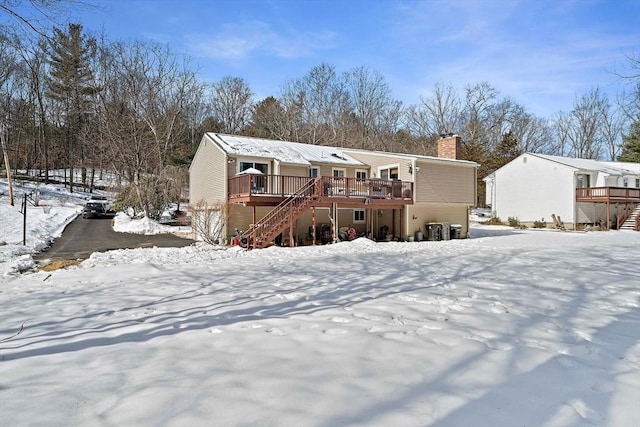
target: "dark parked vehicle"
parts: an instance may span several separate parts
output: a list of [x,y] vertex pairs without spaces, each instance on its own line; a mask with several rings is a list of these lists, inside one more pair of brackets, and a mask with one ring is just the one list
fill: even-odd
[[109,216],[110,212],[107,207],[106,203],[94,202],[89,202],[85,204],[83,209],[82,216],[84,218],[100,218]]

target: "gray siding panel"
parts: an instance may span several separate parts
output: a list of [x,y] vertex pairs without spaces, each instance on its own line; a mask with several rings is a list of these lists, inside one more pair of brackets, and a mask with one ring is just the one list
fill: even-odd
[[228,167],[225,154],[212,142],[205,136],[201,142],[190,168],[190,184],[189,188],[190,200],[191,205],[195,206],[202,200],[206,201],[207,206],[214,206],[218,204],[225,203],[227,196],[226,192],[227,186],[225,173]]

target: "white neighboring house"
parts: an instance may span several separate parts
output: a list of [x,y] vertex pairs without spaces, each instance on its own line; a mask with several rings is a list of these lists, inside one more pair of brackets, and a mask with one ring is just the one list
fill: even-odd
[[620,215],[625,213],[627,217],[635,219],[640,209],[640,163],[609,162],[587,159],[571,158],[531,153],[524,153],[485,178],[486,186],[486,202],[492,209],[493,215],[505,221],[510,217],[517,218],[521,223],[530,224],[535,221],[553,222],[552,214],[559,216],[568,228],[576,228],[576,224],[603,224],[607,227],[616,227]]

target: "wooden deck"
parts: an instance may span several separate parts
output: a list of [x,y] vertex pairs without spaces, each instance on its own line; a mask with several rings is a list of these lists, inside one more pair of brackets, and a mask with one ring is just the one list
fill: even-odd
[[[320,207],[330,207],[334,202],[344,207],[379,209],[392,208],[400,208],[406,205],[413,204],[413,183],[394,180],[320,177],[317,182],[315,189],[313,206]],[[234,203],[242,203],[248,206],[275,206],[317,178],[277,175],[243,175],[230,178],[228,182],[228,201]]]
[[609,203],[640,203],[640,189],[636,188],[620,187],[588,187],[584,188],[576,188],[576,202],[582,202]]

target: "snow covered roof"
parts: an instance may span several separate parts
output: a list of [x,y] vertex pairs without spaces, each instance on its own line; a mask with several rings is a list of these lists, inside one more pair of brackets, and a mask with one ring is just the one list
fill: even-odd
[[308,165],[315,163],[360,166],[364,164],[338,149],[331,147],[251,137],[214,133],[205,134],[230,155],[273,159],[282,163]]
[[622,168],[633,172],[637,174],[640,174],[640,163],[620,162],[602,162],[610,165]]
[[576,169],[602,172],[611,175],[623,175],[636,174],[640,173],[640,164],[619,162],[608,162],[590,159],[573,158],[533,153],[527,153],[530,155],[534,155],[541,158],[559,163]]
[[382,151],[375,151],[353,148],[344,149],[348,152],[357,153],[363,153],[368,155],[381,156],[389,157],[390,156],[401,158],[405,158],[409,160],[414,160],[418,161],[421,160],[430,161],[447,162],[451,162],[459,164],[464,164],[474,166],[478,166],[478,163],[473,161],[448,158],[405,153],[386,152]]

